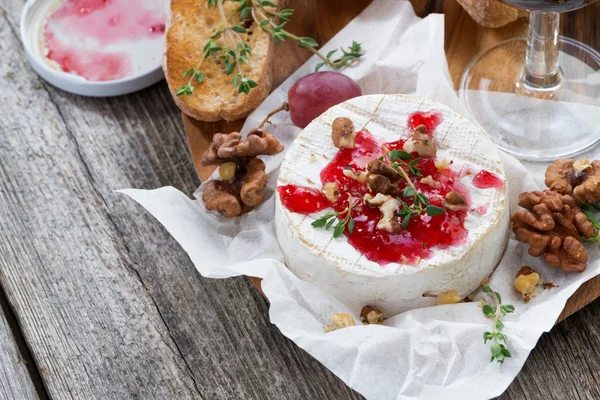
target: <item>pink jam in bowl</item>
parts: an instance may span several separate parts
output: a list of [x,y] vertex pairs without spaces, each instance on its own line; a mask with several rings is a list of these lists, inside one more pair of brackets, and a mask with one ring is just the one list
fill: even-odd
[[47,17],[42,33],[43,50],[47,60],[53,68],[80,76],[90,81],[108,81],[121,79],[151,71],[159,65],[163,49],[167,2],[163,0],[66,0]]

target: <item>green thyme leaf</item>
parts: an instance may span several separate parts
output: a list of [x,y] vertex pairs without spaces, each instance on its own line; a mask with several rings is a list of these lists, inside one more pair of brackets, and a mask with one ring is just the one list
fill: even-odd
[[241,33],[247,33],[246,29],[243,27],[239,25],[235,25],[230,28],[236,32]]
[[188,85],[181,86],[176,92],[176,96],[183,95],[183,94],[191,96],[192,95],[194,91],[194,87],[190,84],[186,84]]
[[491,290],[490,286],[486,285],[482,286],[482,291],[485,293],[489,293]]
[[341,221],[337,224],[334,230],[333,237],[336,238],[340,237],[343,233],[345,228],[345,224]]
[[426,208],[426,214],[429,216],[436,216],[441,215],[445,213],[445,209],[443,208],[431,205],[428,205]]
[[409,214],[403,220],[401,225],[402,229],[406,229],[408,226],[410,222],[412,216],[413,215]]
[[403,197],[407,198],[414,197],[417,195],[416,191],[411,186],[407,186],[404,190],[403,193]]
[[491,332],[484,332],[483,334],[484,344],[486,344],[488,340],[492,340],[494,336]]
[[413,159],[413,156],[409,153],[403,150],[397,150],[398,157],[402,160],[405,161]]
[[205,78],[204,74],[200,71],[199,71],[197,72],[196,73],[196,79],[198,83],[202,83],[203,82]]
[[330,228],[337,219],[336,217],[332,217],[326,225],[325,227],[327,231]]
[[311,225],[312,226],[316,228],[324,227],[327,222],[327,220],[322,218],[321,218],[312,222]]
[[502,304],[501,309],[503,312],[504,313],[510,313],[514,312],[515,309],[513,305],[503,305]]
[[[252,7],[246,7],[242,9],[240,15],[240,20],[242,21],[247,19],[250,15],[252,11]],[[267,21],[268,24],[268,20],[264,20]]]
[[184,79],[190,74],[193,73],[195,69],[194,68],[190,68],[186,70],[185,70],[182,76],[183,80]]
[[348,232],[351,233],[353,232],[355,226],[355,222],[354,219],[350,219],[350,221],[348,223]]
[[510,352],[505,346],[501,344],[501,352],[504,356],[509,358],[511,357],[511,353]]
[[495,316],[496,310],[496,306],[493,306],[489,304],[487,304],[482,307],[482,310],[485,316],[489,318],[493,318]]
[[498,303],[502,303],[502,299],[500,294],[498,292],[494,292],[498,300]]
[[301,37],[298,44],[310,47],[318,47],[318,43],[313,39],[308,37]]
[[490,348],[492,356],[497,356],[501,354],[502,348],[500,344],[498,343],[493,343]]

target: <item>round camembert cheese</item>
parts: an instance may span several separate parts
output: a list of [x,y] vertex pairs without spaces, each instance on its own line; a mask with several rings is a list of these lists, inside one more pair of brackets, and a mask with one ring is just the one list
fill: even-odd
[[[323,190],[320,174],[340,150],[334,146],[331,137],[333,121],[340,116],[353,120],[356,131],[364,130],[386,142],[409,138],[411,132],[406,123],[410,115],[417,111],[438,110],[443,116],[443,121],[436,127],[433,139],[437,149],[436,163],[447,163],[455,174],[469,201],[469,206],[463,223],[468,235],[460,243],[446,248],[432,248],[429,256],[413,262],[394,262],[382,264],[370,260],[349,243],[346,234],[334,239],[331,229],[317,229],[310,224],[333,209],[329,208],[309,215],[292,212],[283,206],[279,193],[276,201],[275,232],[288,268],[301,279],[311,283],[344,303],[357,313],[366,305],[382,309],[386,318],[410,309],[434,305],[439,294],[455,290],[462,299],[478,288],[484,278],[490,275],[501,259],[508,237],[509,207],[504,166],[497,150],[479,126],[446,106],[428,99],[406,95],[371,95],[353,99],[330,109],[306,127],[288,149],[281,166],[278,185],[294,185]],[[500,178],[501,186],[483,188],[473,183],[473,178],[483,171]]]

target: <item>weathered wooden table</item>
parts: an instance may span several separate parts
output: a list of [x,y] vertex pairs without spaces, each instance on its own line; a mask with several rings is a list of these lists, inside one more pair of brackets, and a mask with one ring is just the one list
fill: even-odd
[[[164,82],[134,95],[108,99],[82,98],[62,92],[44,83],[27,65],[17,32],[22,0],[0,0],[0,399],[97,399],[338,399],[361,398],[312,358],[280,334],[268,321],[267,304],[247,278],[217,280],[201,278],[185,254],[161,226],[133,202],[113,190],[127,187],[150,188],[171,185],[191,194],[200,183],[190,159],[178,109],[174,106]],[[501,399],[600,399],[600,305],[597,301],[544,334],[521,373]],[[523,21],[497,31],[481,30],[453,0],[413,1],[420,14],[445,11],[448,22],[447,44],[453,77],[457,78],[467,61],[480,48],[524,28]],[[565,16],[567,33],[600,49],[599,4]],[[323,29],[328,29],[326,18],[318,17]]]

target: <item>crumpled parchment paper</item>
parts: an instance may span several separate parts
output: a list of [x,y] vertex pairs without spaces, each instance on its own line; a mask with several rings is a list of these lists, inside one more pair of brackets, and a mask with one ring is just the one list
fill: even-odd
[[[504,319],[512,357],[502,365],[490,362],[489,344],[483,345],[483,332],[491,329],[491,321],[483,316],[478,302],[433,307],[406,312],[389,319],[381,326],[357,326],[324,334],[323,325],[329,325],[332,312],[350,312],[344,305],[312,285],[299,280],[286,268],[273,231],[274,189],[282,155],[265,158],[270,188],[267,200],[255,210],[239,218],[227,220],[206,210],[201,199],[202,187],[197,190],[194,201],[172,187],[148,191],[131,189],[122,191],[144,207],[161,222],[187,252],[201,274],[210,278],[225,278],[244,274],[263,278],[262,287],[271,304],[269,317],[282,333],[325,365],[351,387],[370,399],[486,399],[500,395],[517,375],[542,333],[551,329],[569,297],[583,282],[600,273],[597,251],[590,246],[591,261],[585,273],[568,275],[528,256],[525,248],[511,239],[501,264],[491,278],[490,285],[503,296],[504,302],[515,305],[517,311]],[[409,1],[376,0],[324,47],[324,52],[350,44],[354,38],[363,44],[367,56],[343,72],[359,82],[364,94],[413,93],[440,101],[467,115],[467,111],[453,92],[444,52],[444,20],[442,15],[432,15],[424,19],[416,17]],[[545,281],[553,280],[558,288],[543,290],[529,304],[524,304],[512,287],[513,278],[523,262],[539,271]],[[266,114],[286,100],[288,89],[298,78],[311,72],[318,61],[313,57],[274,92],[246,121],[243,132],[257,126]],[[538,188],[527,168],[507,155],[504,159],[507,169],[512,210],[519,192]],[[301,130],[292,124],[287,114],[280,114],[275,117],[271,128],[284,145],[289,145]],[[531,164],[539,181],[544,167]]]

